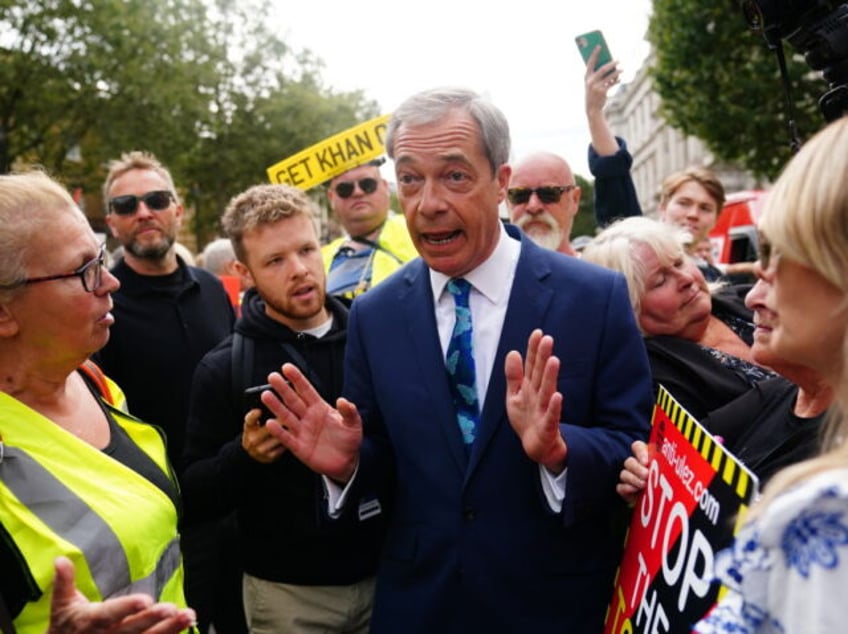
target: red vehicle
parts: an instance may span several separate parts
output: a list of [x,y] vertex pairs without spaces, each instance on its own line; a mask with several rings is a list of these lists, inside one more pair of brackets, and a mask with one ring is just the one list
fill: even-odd
[[761,190],[749,190],[729,194],[724,206],[718,216],[716,224],[709,233],[715,264],[729,264],[739,262],[752,262],[758,258],[758,237],[756,225],[761,213],[766,192]]

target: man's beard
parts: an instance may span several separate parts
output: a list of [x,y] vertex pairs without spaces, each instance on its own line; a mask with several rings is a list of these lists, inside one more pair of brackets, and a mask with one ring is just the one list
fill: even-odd
[[267,296],[260,292],[260,294],[267,307],[271,309],[278,314],[290,320],[297,321],[310,319],[320,313],[325,308],[326,302],[326,296],[323,292],[319,294],[319,300],[316,306],[310,307],[297,306],[294,302],[290,303],[283,301],[278,301],[272,296]]
[[140,259],[155,261],[162,260],[170,250],[175,241],[175,236],[165,236],[159,243],[143,246],[134,240],[124,245],[125,250]]
[[[544,213],[534,216],[527,214],[518,219],[515,224],[524,231],[533,242],[542,247],[554,251],[558,250],[562,240],[562,230],[552,216],[546,212],[542,212]],[[548,228],[548,230],[540,230],[534,226],[529,232],[524,226],[542,221]]]

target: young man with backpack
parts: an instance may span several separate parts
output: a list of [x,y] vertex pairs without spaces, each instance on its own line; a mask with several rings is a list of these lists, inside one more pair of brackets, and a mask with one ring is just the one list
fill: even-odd
[[338,299],[325,294],[325,275],[310,201],[301,191],[285,185],[258,185],[232,199],[221,221],[236,251],[238,271],[255,285],[245,294],[234,334],[205,356],[197,368],[192,388],[182,485],[187,517],[199,519],[217,516],[236,510],[240,548],[245,573],[243,586],[246,617],[251,632],[294,632],[307,622],[320,624],[321,631],[367,632],[377,558],[382,541],[382,515],[377,497],[365,496],[342,521],[322,521],[317,491],[322,479],[295,458],[263,427],[267,416],[243,397],[244,389],[266,383],[268,374],[287,362],[299,366],[324,398],[334,403],[342,389],[347,309]]

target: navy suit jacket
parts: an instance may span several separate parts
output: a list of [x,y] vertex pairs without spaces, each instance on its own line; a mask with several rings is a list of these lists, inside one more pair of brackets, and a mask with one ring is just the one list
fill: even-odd
[[[357,405],[366,425],[356,486],[381,488],[390,528],[378,571],[372,632],[600,632],[621,550],[621,503],[614,492],[618,474],[634,439],[646,438],[652,399],[650,372],[642,338],[636,326],[622,275],[538,247],[521,234],[521,251],[475,444],[467,456],[458,428],[438,336],[428,267],[418,258],[352,303],[345,366],[345,395]],[[561,430],[568,446],[565,502],[561,514],[552,513],[542,491],[538,465],[527,457],[506,416],[504,360],[508,350],[526,351],[528,336],[536,327],[553,336],[561,367],[558,387],[564,397]]]

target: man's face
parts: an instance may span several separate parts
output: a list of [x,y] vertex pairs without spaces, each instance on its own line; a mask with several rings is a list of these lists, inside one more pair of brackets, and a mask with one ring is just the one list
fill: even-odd
[[328,192],[328,198],[334,211],[347,233],[352,236],[364,236],[370,234],[382,225],[388,214],[390,203],[390,194],[388,184],[380,175],[379,169],[375,166],[365,165],[353,169],[333,179]]
[[664,207],[660,209],[661,218],[665,221],[681,227],[692,233],[693,241],[698,241],[706,237],[717,221],[718,207],[717,202],[701,184],[695,181],[688,181],[682,185],[672,194]]
[[[106,216],[106,221],[114,238],[119,240],[127,252],[141,259],[157,261],[163,259],[170,249],[174,242],[183,217],[183,207],[172,199],[167,208],[159,210],[150,209],[144,202],[140,200],[134,213],[120,215],[111,210]],[[150,192],[171,190],[167,181],[154,170],[142,169],[133,169],[123,174],[113,181],[109,194],[109,199],[125,195],[141,196]]]
[[476,120],[460,110],[454,110],[438,122],[418,126],[402,125],[397,132],[394,149],[394,158],[400,199],[413,243],[428,266],[450,277],[461,277],[486,260],[497,245],[500,229],[498,206],[505,196],[510,170],[508,165],[501,165],[494,176],[484,153]]
[[326,320],[325,303],[325,274],[316,232],[311,218],[305,215],[296,215],[245,232],[243,236],[243,246],[247,254],[247,263],[237,263],[238,270],[253,283],[264,300],[268,316],[298,331],[310,329],[320,325]]
[[[514,168],[509,186],[512,197],[525,198],[529,192],[520,190],[535,190],[539,188],[562,187],[573,187],[568,191],[560,193],[553,190],[546,195],[557,194],[558,200],[547,199],[548,203],[541,198],[539,192],[530,193],[525,203],[507,199],[511,221],[522,229],[539,245],[552,250],[567,250],[574,219],[577,212],[581,193],[580,187],[574,187],[574,180],[567,163],[557,157],[544,155],[527,159]],[[543,191],[543,197],[547,197]]]
[[692,255],[705,262],[712,264],[712,245],[709,238],[704,238],[694,244],[692,248]]

